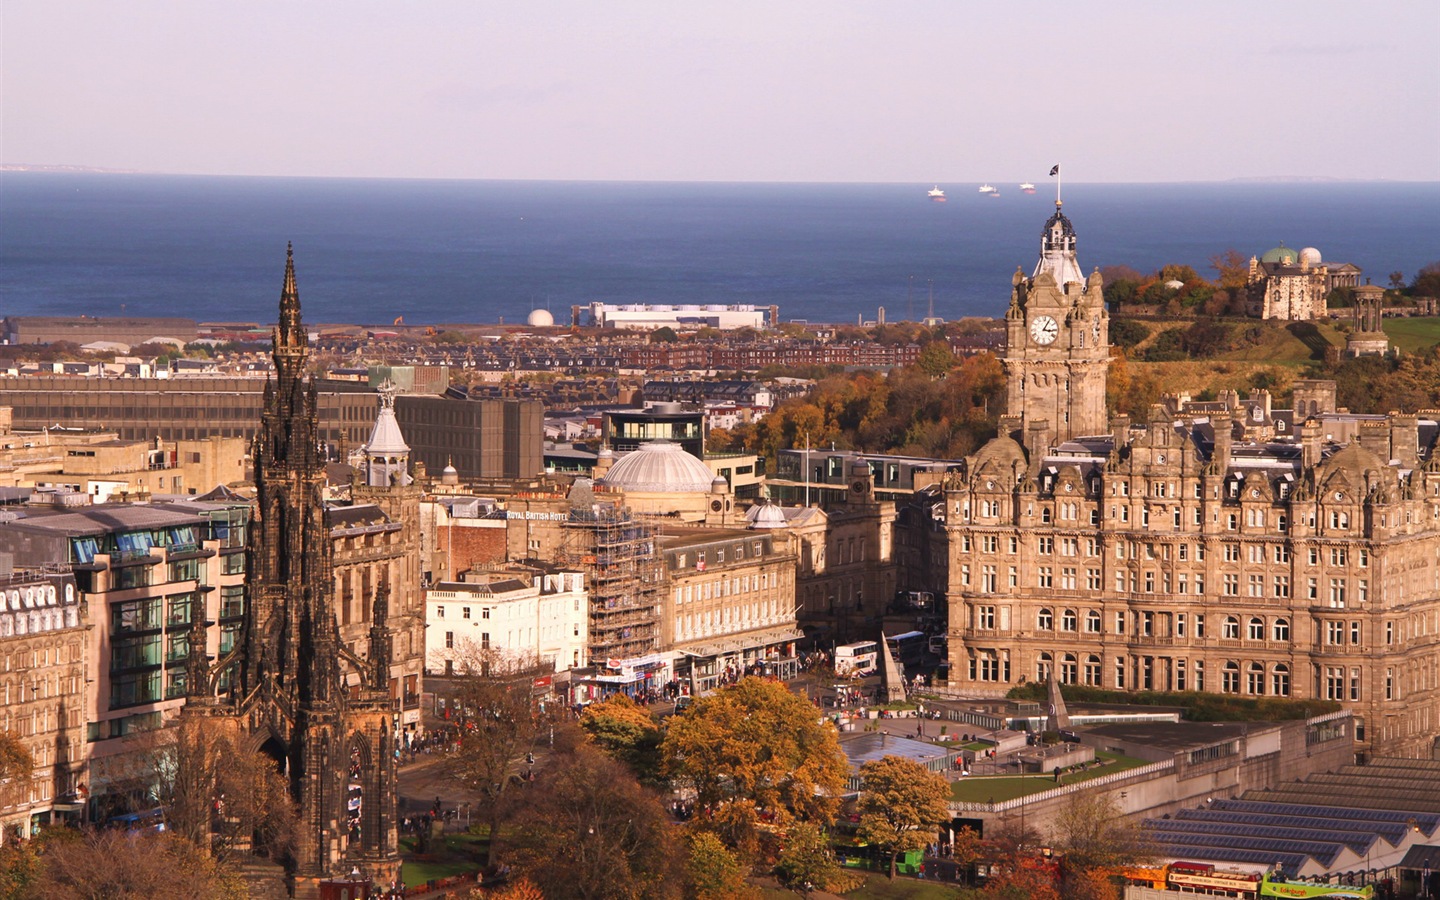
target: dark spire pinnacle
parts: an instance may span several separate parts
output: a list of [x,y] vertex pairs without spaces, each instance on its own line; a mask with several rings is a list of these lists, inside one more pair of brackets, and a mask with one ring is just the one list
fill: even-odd
[[376,592],[372,610],[372,624],[369,637],[370,641],[369,652],[370,662],[373,667],[371,674],[372,690],[389,692],[389,668],[392,651],[392,639],[388,625],[389,585],[381,581]]
[[308,348],[308,338],[301,321],[300,306],[293,261],[293,244],[287,242],[287,254],[278,323],[274,335],[274,347],[277,369],[281,366],[280,360],[282,356],[292,357],[303,356]]

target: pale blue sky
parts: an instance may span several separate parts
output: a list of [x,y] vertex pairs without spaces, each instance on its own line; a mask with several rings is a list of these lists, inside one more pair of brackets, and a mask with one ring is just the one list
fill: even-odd
[[541,179],[935,182],[1042,180],[1055,161],[1075,181],[1172,181],[1284,175],[1433,181],[1440,177],[1440,4],[1432,0],[1051,2],[865,2],[538,0],[427,2],[159,2],[155,0],[2,0],[0,163],[62,164],[176,173]]

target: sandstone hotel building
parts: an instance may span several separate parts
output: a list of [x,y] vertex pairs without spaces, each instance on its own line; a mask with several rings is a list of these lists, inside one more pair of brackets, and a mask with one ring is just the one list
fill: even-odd
[[1105,421],[1108,326],[1100,275],[1083,276],[1076,259],[1076,231],[1058,206],[1043,230],[1040,262],[1028,277],[1017,270],[1006,318],[1008,341],[1004,356],[1009,406],[998,434],[929,494],[938,561],[949,602],[951,684],[976,695],[996,694],[1055,673],[1060,682],[1132,691],[1194,690],[1248,697],[1320,698],[1338,701],[1356,715],[1356,754],[1440,757],[1440,459],[1435,411],[1377,416],[1336,411],[1332,382],[1298,381],[1292,410],[1271,409],[1265,393],[1204,405],[1171,398],[1135,422],[1124,415]]

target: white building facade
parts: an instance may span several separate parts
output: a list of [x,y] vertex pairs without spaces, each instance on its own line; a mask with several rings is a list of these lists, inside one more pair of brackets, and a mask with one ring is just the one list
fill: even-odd
[[501,665],[539,659],[558,672],[586,665],[589,601],[583,573],[575,571],[548,572],[515,565],[501,569],[465,572],[460,581],[440,581],[426,593],[426,672],[445,676],[481,662]]

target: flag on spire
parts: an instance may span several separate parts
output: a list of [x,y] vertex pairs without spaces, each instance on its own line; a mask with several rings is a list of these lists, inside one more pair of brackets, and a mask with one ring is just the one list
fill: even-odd
[[1054,165],[1048,174],[1052,177],[1059,175],[1060,168],[1059,164]]

